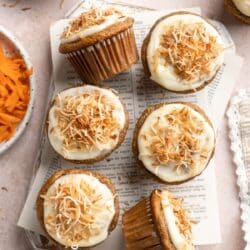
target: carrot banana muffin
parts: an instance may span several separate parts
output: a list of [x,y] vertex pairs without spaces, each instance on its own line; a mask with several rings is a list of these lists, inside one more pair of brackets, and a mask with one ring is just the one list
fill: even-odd
[[159,249],[168,250],[193,250],[195,249],[192,242],[192,230],[190,221],[187,213],[182,204],[182,201],[174,197],[170,191],[166,190],[154,190],[149,198],[145,198],[133,207],[124,213],[122,220],[124,237],[127,250]]
[[104,241],[108,235],[116,226],[119,214],[119,202],[114,188],[110,180],[105,176],[92,172],[79,169],[65,169],[57,172],[50,177],[41,189],[38,195],[36,206],[38,219],[47,236],[54,244],[62,249],[85,249],[96,245]]
[[223,42],[218,32],[212,25],[199,15],[187,12],[176,12],[159,19],[153,26],[143,42],[141,53],[142,61],[146,76],[167,90],[178,93],[190,93],[201,89],[209,83],[214,78],[224,59],[223,52]]
[[48,112],[47,127],[48,138],[55,151],[65,159],[77,163],[83,163],[87,164],[96,162],[102,160],[111,154],[116,148],[120,146],[124,139],[128,128],[128,113],[124,105],[115,91],[104,87],[100,87],[89,85],[82,85],[84,86],[66,89],[58,94],[53,101]]
[[226,6],[230,13],[232,14],[240,20],[244,22],[245,23],[250,24],[250,1],[248,0],[224,0]]
[[95,8],[83,13],[78,17],[71,21],[61,36],[61,41],[59,51],[64,54],[71,63],[81,78],[86,83],[96,83],[109,78],[122,72],[127,70],[138,61],[138,56],[133,28],[134,19],[126,16],[121,12],[113,8],[103,9]]
[[213,154],[215,146],[215,132],[209,119],[201,109],[197,105],[189,103],[162,103],[148,107],[143,113],[137,122],[134,133],[133,142],[133,151],[137,159],[139,164],[160,180],[166,183],[175,184],[184,182],[200,174],[208,164]]

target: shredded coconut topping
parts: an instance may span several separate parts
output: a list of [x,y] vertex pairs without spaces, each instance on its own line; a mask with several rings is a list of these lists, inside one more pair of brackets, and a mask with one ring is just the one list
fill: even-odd
[[92,26],[97,25],[98,25],[104,22],[106,17],[113,15],[118,15],[120,19],[121,18],[125,16],[119,11],[113,8],[109,8],[102,10],[103,9],[93,8],[88,11],[83,13],[77,18],[70,23],[68,27],[66,27],[61,37],[65,38],[69,37],[72,33],[77,33],[82,29],[86,29]]
[[99,234],[105,225],[105,221],[100,221],[101,216],[98,216],[105,210],[111,210],[111,208],[105,204],[105,201],[100,193],[99,195],[96,190],[82,180],[78,183],[68,182],[62,184],[58,184],[50,195],[45,195],[41,196],[45,201],[53,204],[54,211],[45,218],[44,221],[48,232],[52,234],[56,234],[58,238],[63,239],[67,247],[74,249],[78,248],[78,243],[82,240],[87,240],[90,238]]
[[[174,196],[171,192],[167,192],[168,194],[168,199],[171,207],[172,207],[176,220],[175,222],[181,233],[185,238],[185,239],[191,243],[192,243],[192,228],[190,219],[188,214],[186,210],[184,209],[182,200],[175,197]],[[165,199],[165,197],[161,194],[163,193],[156,192],[158,193],[155,193],[161,197],[161,199]]]
[[[206,145],[201,145],[199,137],[204,131],[204,124],[193,114],[191,109],[187,107],[183,107],[182,109],[175,109],[163,117],[167,123],[162,124],[159,116],[154,124],[152,124],[148,134],[142,134],[142,138],[147,141],[150,135],[151,142],[148,148],[149,148],[151,154],[146,156],[154,160],[153,166],[157,167],[160,165],[166,165],[164,166],[174,165],[174,168],[177,174],[181,174],[183,171],[187,172],[196,169],[197,165],[201,164],[206,161],[209,155],[209,151]],[[208,140],[209,138],[204,134]]]
[[64,137],[63,144],[66,150],[78,149],[91,151],[96,149],[100,150],[104,149],[106,144],[111,143],[115,145],[118,138],[118,131],[123,128],[120,122],[113,112],[116,110],[115,104],[108,97],[104,95],[98,90],[92,90],[94,91],[85,92],[76,96],[66,96],[62,102],[60,95],[56,96],[56,106],[55,113],[58,121],[58,125],[60,132]]
[[205,25],[202,23],[187,24],[180,21],[178,24],[167,26],[164,34],[162,34],[160,42],[160,46],[157,50],[154,57],[155,65],[157,65],[158,61],[163,59],[166,65],[172,65],[177,75],[182,79],[187,81],[185,84],[194,79],[200,79],[205,76],[209,75],[211,68],[211,63],[219,56],[223,49],[221,45],[218,42],[216,37],[207,32]]

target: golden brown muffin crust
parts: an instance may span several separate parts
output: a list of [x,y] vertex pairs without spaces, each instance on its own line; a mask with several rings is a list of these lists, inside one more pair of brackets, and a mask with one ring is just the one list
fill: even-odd
[[157,229],[162,245],[163,250],[175,250],[175,248],[172,242],[169,234],[167,225],[164,218],[163,211],[161,203],[161,198],[157,192],[161,194],[161,190],[154,190],[151,194],[150,198],[152,213],[153,219]]
[[232,0],[224,0],[224,2],[229,12],[241,21],[247,24],[250,24],[250,17],[245,15],[237,8]]
[[62,42],[59,47],[59,52],[63,54],[79,50],[79,49],[88,47],[89,46],[93,45],[106,39],[108,39],[115,35],[116,35],[128,29],[133,26],[134,20],[133,18],[128,17],[123,21],[121,21],[114,24],[99,32],[89,36],[83,38],[76,41],[62,44]]
[[[42,196],[40,195],[46,195],[47,192],[50,187],[56,180],[65,175],[74,174],[84,174],[93,176],[97,178],[100,182],[104,184],[110,189],[114,196],[115,214],[111,223],[109,227],[109,233],[114,230],[117,224],[119,216],[119,202],[114,185],[111,182],[107,177],[98,173],[86,170],[78,169],[65,169],[58,171],[51,176],[45,183],[42,187],[38,194],[36,202],[36,207],[37,217],[39,222],[43,229],[46,234],[46,237],[56,244],[59,248],[63,249],[67,249],[64,246],[57,242],[48,234],[44,224],[44,199],[40,197]],[[84,250],[89,248],[80,247],[79,250]]]

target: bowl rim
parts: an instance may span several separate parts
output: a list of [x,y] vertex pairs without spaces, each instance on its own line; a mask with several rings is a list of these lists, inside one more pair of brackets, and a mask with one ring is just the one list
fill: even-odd
[[[7,141],[0,143],[0,155],[10,148],[20,137],[24,131],[31,117],[32,112],[34,107],[35,87],[35,79],[34,70],[32,74],[29,78],[30,96],[30,97],[28,106],[25,115],[22,120],[17,127],[15,132],[13,136]],[[33,66],[28,55],[26,51],[22,45],[16,37],[10,33],[7,29],[0,25],[0,33],[8,39],[15,47],[23,59],[28,68],[33,68]]]

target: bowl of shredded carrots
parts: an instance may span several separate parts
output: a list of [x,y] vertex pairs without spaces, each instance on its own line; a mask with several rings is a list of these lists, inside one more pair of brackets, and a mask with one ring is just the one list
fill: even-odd
[[0,154],[7,150],[10,146],[14,144],[21,135],[27,126],[33,109],[34,101],[34,78],[32,66],[25,50],[16,38],[2,26],[0,26]]

